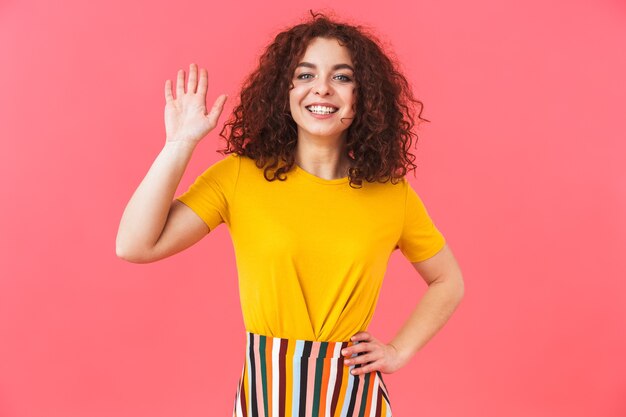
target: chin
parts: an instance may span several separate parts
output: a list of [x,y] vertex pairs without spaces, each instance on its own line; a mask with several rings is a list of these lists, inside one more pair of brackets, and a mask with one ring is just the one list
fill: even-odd
[[321,131],[311,130],[306,130],[306,131],[309,135],[321,137],[333,137],[340,136],[342,135],[344,131],[331,131],[325,130]]

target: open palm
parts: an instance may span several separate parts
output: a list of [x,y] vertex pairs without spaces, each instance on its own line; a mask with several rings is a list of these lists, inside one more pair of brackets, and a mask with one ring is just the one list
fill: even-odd
[[206,106],[206,96],[208,84],[208,76],[206,68],[200,69],[200,76],[198,81],[198,69],[196,64],[190,64],[189,74],[186,92],[184,88],[185,72],[181,68],[178,72],[176,87],[176,97],[173,96],[171,81],[166,79],[165,88],[165,96],[166,102],[164,114],[165,118],[166,141],[183,141],[198,142],[217,126],[217,121],[222,111],[227,95],[223,94],[219,96],[208,114]]

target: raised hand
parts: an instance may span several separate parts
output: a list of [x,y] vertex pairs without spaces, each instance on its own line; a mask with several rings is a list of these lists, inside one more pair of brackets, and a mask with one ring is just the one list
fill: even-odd
[[186,141],[197,143],[211,131],[216,125],[228,95],[222,94],[217,98],[207,115],[206,96],[208,84],[208,78],[207,69],[200,68],[200,76],[198,82],[198,70],[197,65],[192,63],[190,67],[186,91],[184,90],[185,71],[180,69],[177,74],[176,97],[172,95],[172,82],[168,79],[165,83],[165,116],[166,142],[175,141]]

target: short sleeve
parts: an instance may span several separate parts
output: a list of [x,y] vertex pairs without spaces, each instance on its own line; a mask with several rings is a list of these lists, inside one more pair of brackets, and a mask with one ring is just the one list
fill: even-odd
[[430,258],[442,249],[446,242],[445,238],[435,225],[429,215],[422,201],[409,182],[404,178],[406,188],[405,211],[404,220],[401,235],[398,241],[397,246],[409,262],[419,262]]
[[230,208],[232,204],[235,189],[239,170],[240,158],[237,154],[228,154],[230,155],[216,162],[199,175],[184,193],[175,198],[189,207],[206,223],[210,230],[214,229],[223,222],[230,224]]

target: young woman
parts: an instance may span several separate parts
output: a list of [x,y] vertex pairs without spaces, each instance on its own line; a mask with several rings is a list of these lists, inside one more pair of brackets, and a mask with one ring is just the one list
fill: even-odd
[[[185,71],[178,71],[175,98],[170,80],[165,83],[166,144],[124,210],[116,242],[118,256],[132,262],[151,262],[170,256],[196,243],[222,222],[229,226],[236,254],[241,304],[246,332],[246,354],[234,402],[233,416],[391,416],[391,405],[382,374],[398,371],[444,325],[460,301],[464,290],[461,273],[453,254],[405,176],[413,156],[408,152],[414,135],[411,103],[422,104],[414,99],[407,82],[374,39],[362,29],[315,14],[311,20],[279,33],[261,56],[259,67],[245,81],[238,104],[220,134],[228,144],[221,154],[230,154],[204,171],[182,196],[173,196],[197,143],[215,127],[227,97],[222,94],[206,114],[207,71],[191,64],[185,92]],[[398,248],[430,287],[394,339],[386,344],[367,331],[378,297],[389,257]]]

